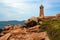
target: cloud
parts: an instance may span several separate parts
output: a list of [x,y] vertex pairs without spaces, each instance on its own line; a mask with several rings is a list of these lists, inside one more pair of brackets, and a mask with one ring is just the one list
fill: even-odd
[[[4,16],[1,18],[2,21],[4,19],[4,20],[15,20],[16,19],[16,20],[19,20],[19,19],[22,20],[23,19],[24,20],[25,18],[21,18],[21,17],[24,17],[32,13],[32,12],[30,12],[34,10],[34,5],[31,5],[31,4],[25,4],[26,1],[22,1],[20,0],[19,2],[18,0],[16,1],[16,0],[13,0],[13,1],[12,0],[2,0],[2,1],[0,1],[0,4],[3,4],[0,6],[0,14],[3,14]],[[3,6],[1,7],[1,6]],[[22,16],[22,15],[24,15]],[[21,19],[20,18],[21,18]]]
[[2,0],[1,2],[8,6],[20,8],[19,7],[21,8],[22,6],[23,8],[26,7],[30,6],[25,3],[27,2],[31,2],[35,0]]
[[[0,17],[2,21],[3,19],[6,20],[16,20],[14,19],[18,20],[22,20],[27,19],[32,16],[38,16],[39,14],[39,7],[42,3],[43,4],[45,9],[45,13],[49,13],[52,11],[48,9],[51,9],[52,7],[52,9],[59,6],[60,8],[59,4],[60,6],[59,2],[60,4],[60,0],[0,0],[0,15],[3,15],[1,16]],[[46,15],[47,15],[48,14],[46,14]],[[2,16],[3,16],[3,17],[2,18]]]

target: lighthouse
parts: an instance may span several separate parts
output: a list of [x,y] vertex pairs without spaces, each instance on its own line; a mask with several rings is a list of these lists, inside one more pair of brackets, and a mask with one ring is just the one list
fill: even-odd
[[40,7],[40,13],[39,17],[43,19],[44,17],[44,6],[42,4]]

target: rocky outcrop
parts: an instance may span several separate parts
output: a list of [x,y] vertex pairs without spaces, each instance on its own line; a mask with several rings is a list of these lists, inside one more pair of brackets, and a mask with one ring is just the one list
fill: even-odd
[[[24,27],[22,27],[22,25],[15,25],[14,27],[12,27],[12,29],[10,30],[9,31],[8,30],[6,31],[5,29],[5,32],[3,31],[0,33],[3,34],[0,38],[0,40],[41,40],[44,39],[44,40],[49,40],[49,38],[47,32],[40,32],[39,28],[40,28],[40,25],[37,25],[29,28],[24,28]],[[8,28],[8,27],[7,28]],[[8,31],[8,32],[7,31]],[[7,32],[7,33],[6,33]],[[4,34],[5,33],[5,34]]]
[[30,28],[27,29],[28,32],[39,32],[40,30],[39,29],[40,25],[35,25],[37,26],[34,26]]
[[33,20],[33,21],[37,22],[38,20],[38,18],[33,16],[34,17],[32,17],[27,20],[25,20],[25,24],[26,24]]
[[8,33],[4,35],[5,36],[0,37],[0,40],[7,40],[11,35],[11,33]]
[[[0,40],[49,40],[49,39],[48,35],[46,31],[42,32],[40,31],[41,25],[36,23],[38,23],[38,21],[39,20],[35,17],[33,17],[31,18],[26,21],[25,20],[26,27],[23,26],[19,24],[17,25],[13,25],[15,26],[10,25],[4,26],[6,27],[2,29],[4,30],[0,33]],[[39,23],[43,23],[41,22],[39,22]]]
[[18,24],[14,26],[13,29],[19,29],[23,27],[21,24]]
[[12,25],[9,24],[5,26],[6,27],[2,29],[4,30],[8,30],[12,29]]
[[39,19],[38,18],[33,16],[34,17],[32,17],[27,20],[24,21],[26,22],[24,22],[26,26],[31,27],[32,27],[38,24]]
[[[15,35],[17,34],[12,34],[9,38],[8,36],[9,39],[7,40],[40,40],[44,39],[45,40],[49,40],[49,38],[47,34],[47,32],[43,32],[39,33],[31,33],[25,34],[21,34]],[[5,38],[7,38],[6,36]]]

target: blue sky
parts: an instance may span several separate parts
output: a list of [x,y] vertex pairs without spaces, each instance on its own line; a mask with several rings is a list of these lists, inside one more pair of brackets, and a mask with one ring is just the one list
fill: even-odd
[[12,20],[16,20],[20,21],[25,20],[31,17],[31,16],[35,16],[38,17],[39,15],[39,7],[42,3],[44,6],[44,12],[45,16],[57,15],[55,14],[60,13],[60,0],[0,0],[0,21],[5,21]]

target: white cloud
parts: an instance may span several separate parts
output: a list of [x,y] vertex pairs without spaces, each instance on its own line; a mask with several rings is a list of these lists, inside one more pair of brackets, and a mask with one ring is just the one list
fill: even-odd
[[27,1],[34,1],[32,0],[1,0],[1,2],[5,5],[10,7],[15,8],[22,10],[24,10],[22,13],[26,11],[32,11],[30,10],[34,8],[34,5],[30,4],[32,5],[24,3]]
[[20,8],[23,7],[23,9],[26,5],[26,7],[30,5],[25,4],[25,2],[29,1],[34,1],[32,0],[1,0],[0,2],[1,2],[8,6]]
[[[3,3],[8,6],[15,7],[20,6],[18,5],[23,5],[23,3],[19,3],[18,4],[19,1],[17,0],[2,0],[2,4]],[[23,1],[20,0],[20,2],[21,2]]]
[[[15,20],[16,19],[16,20],[19,20],[19,19],[22,20],[22,19],[24,20],[23,18],[20,17],[23,17],[23,16],[25,17],[24,15],[31,13],[32,9],[34,9],[34,5],[28,5],[24,3],[24,1],[21,1],[19,2],[18,0],[16,1],[14,0],[13,2],[12,0],[2,0],[0,3],[3,3],[5,5],[4,7],[0,8],[1,9],[0,12],[2,12],[3,15],[4,15],[3,18],[1,20],[4,19],[4,20]],[[5,8],[5,6],[7,7],[10,7],[10,8]],[[21,16],[23,14],[23,16]],[[10,8],[11,8],[11,9]],[[21,19],[20,18],[21,18]]]

